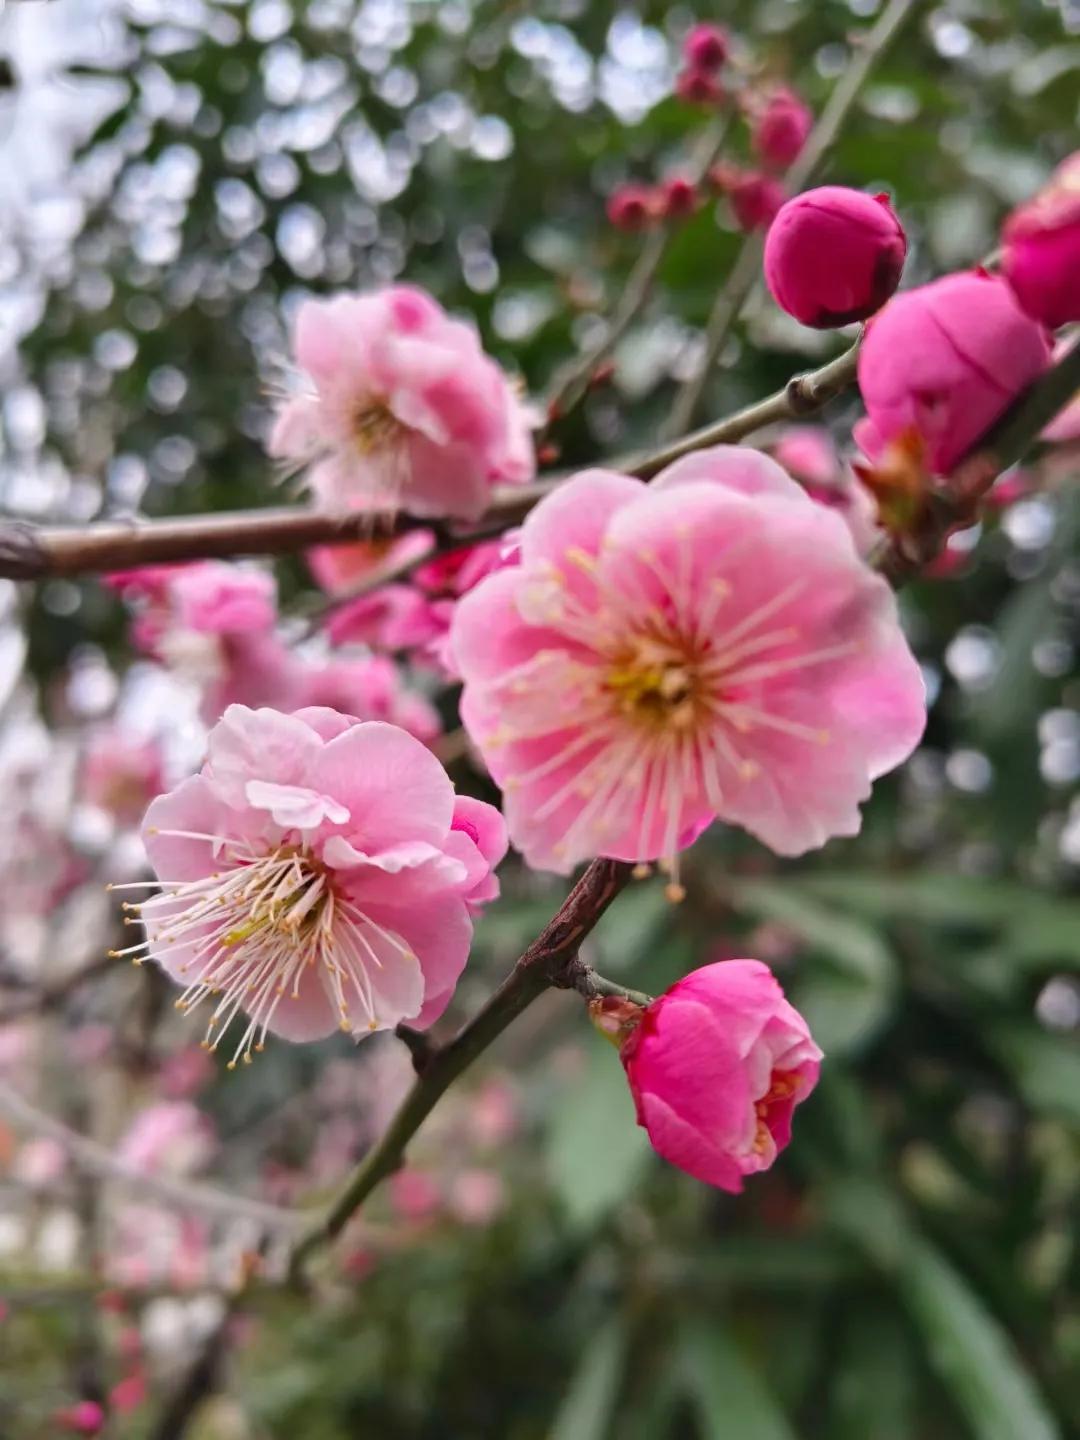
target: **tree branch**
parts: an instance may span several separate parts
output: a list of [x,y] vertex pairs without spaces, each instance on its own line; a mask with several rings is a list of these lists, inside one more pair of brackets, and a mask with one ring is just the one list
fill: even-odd
[[[784,177],[789,195],[803,190],[835,142],[872,69],[922,0],[891,0],[874,25],[859,41],[857,52],[832,91],[818,121],[800,153]],[[765,232],[756,232],[747,237],[708,318],[705,331],[705,351],[700,369],[677,391],[668,420],[667,433],[677,435],[692,423],[709,375],[759,275]]]
[[401,1166],[407,1144],[449,1086],[541,992],[550,986],[569,989],[575,984],[572,971],[580,944],[631,878],[632,865],[602,858],[591,863],[551,921],[517,961],[514,968],[473,1019],[444,1045],[431,1048],[421,1071],[382,1137],[364,1158],[326,1212],[303,1233],[293,1253],[289,1272],[297,1279],[311,1254],[338,1235],[373,1189]]
[[130,1169],[107,1148],[72,1130],[60,1121],[33,1106],[8,1085],[0,1083],[0,1113],[18,1128],[56,1140],[73,1164],[83,1171],[153,1197],[171,1207],[203,1213],[209,1216],[246,1219],[275,1234],[294,1234],[305,1218],[301,1214],[229,1193],[207,1185],[143,1174]]

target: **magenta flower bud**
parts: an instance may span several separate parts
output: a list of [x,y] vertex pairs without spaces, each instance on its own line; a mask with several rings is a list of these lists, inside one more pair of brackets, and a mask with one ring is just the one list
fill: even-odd
[[856,427],[855,440],[872,461],[878,461],[890,445],[916,443],[922,463],[933,473],[947,475],[968,450],[1048,364],[1051,349],[1044,328],[1022,312],[1009,286],[1000,278],[980,271],[958,273],[896,296],[869,325],[859,354],[858,379],[868,418]]
[[711,23],[703,22],[694,25],[684,38],[682,55],[690,69],[708,72],[718,70],[725,62],[729,53],[730,44],[727,32],[721,27]]
[[657,219],[657,210],[654,192],[650,187],[633,182],[618,187],[609,198],[606,209],[608,219],[615,228],[629,232],[635,232],[647,228]]
[[737,223],[740,229],[748,233],[771,225],[785,201],[785,191],[782,182],[758,172],[745,172],[738,175],[725,177],[728,197]]
[[751,140],[755,152],[764,163],[775,169],[786,169],[798,156],[813,126],[813,114],[803,100],[789,88],[775,90],[756,114],[752,128]]
[[680,72],[676,79],[675,90],[676,96],[684,103],[708,109],[718,108],[726,99],[725,91],[713,75],[704,70],[688,68]]
[[1025,312],[1052,329],[1080,319],[1080,150],[1059,165],[1045,188],[1032,201],[1013,212],[1003,230],[1003,272]]
[[764,253],[764,274],[777,305],[805,325],[823,330],[862,320],[879,310],[895,291],[900,280],[907,249],[905,233],[886,196],[871,196],[848,187],[826,186],[801,193],[785,203],[770,226]]
[[691,973],[650,1004],[620,1051],[640,1123],[658,1154],[696,1178],[735,1194],[743,1189],[743,1177],[769,1168],[790,1140],[793,1110],[816,1086],[822,1055],[801,1015],[790,1005],[768,967],[757,960],[732,960],[708,965]]
[[681,219],[689,217],[696,211],[698,204],[698,191],[693,181],[683,176],[673,176],[660,183],[657,193],[657,203],[666,219]]

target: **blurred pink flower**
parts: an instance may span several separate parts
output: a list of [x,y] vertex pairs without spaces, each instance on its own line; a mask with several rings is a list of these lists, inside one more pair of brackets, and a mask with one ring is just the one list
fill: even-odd
[[276,583],[270,574],[219,561],[204,561],[183,567],[174,575],[168,587],[168,597],[175,625],[205,634],[229,635],[270,630],[276,621]]
[[854,440],[873,463],[886,459],[890,445],[917,444],[923,463],[932,473],[946,475],[981,435],[1002,415],[1014,398],[1046,368],[1051,351],[1044,329],[1022,312],[1004,280],[981,271],[955,274],[894,297],[867,326],[858,360],[858,381],[868,416],[855,427]]
[[769,448],[772,455],[802,486],[811,499],[836,511],[848,526],[860,555],[867,555],[881,535],[876,519],[877,507],[872,495],[848,467],[842,463],[831,435],[823,426],[794,425],[787,428]]
[[684,978],[648,1006],[622,1046],[621,1054],[640,1123],[658,1154],[696,1178],[735,1194],[742,1190],[744,1176],[768,1169],[790,1141],[793,1110],[815,1087],[822,1056],[802,1016],[785,1000],[781,987],[766,966],[755,960],[730,960],[702,967]]
[[813,114],[803,100],[789,88],[778,88],[756,107],[752,120],[751,141],[754,151],[763,162],[775,169],[786,169],[797,158],[813,127]]
[[145,845],[163,892],[139,906],[148,938],[129,952],[138,957],[145,951],[186,988],[177,1006],[188,1013],[213,996],[206,1041],[214,1049],[241,1010],[248,1018],[229,1064],[261,1048],[269,1031],[298,1042],[319,1039],[339,1028],[358,1036],[408,1020],[426,1027],[444,1011],[468,956],[472,932],[468,903],[488,872],[488,862],[472,838],[452,828],[456,795],[443,767],[419,741],[392,725],[357,722],[328,709],[306,709],[291,715],[232,706],[213,730],[203,771],[151,805],[144,828]]
[[388,657],[376,655],[351,658],[334,658],[308,664],[303,673],[303,705],[330,708],[362,720],[381,720],[399,726],[425,743],[433,741],[443,731],[440,718],[433,705],[423,696],[406,688],[399,668]]
[[147,1175],[165,1173],[176,1176],[192,1174],[205,1166],[217,1146],[213,1122],[188,1099],[156,1102],[139,1111],[116,1147],[117,1160],[132,1172]]
[[303,303],[293,332],[297,361],[314,390],[287,401],[278,415],[269,446],[272,455],[306,471],[306,484],[322,508],[333,510],[404,508],[419,516],[477,518],[486,507],[493,484],[527,482],[535,472],[530,413],[497,363],[484,352],[472,326],[449,317],[430,295],[412,286],[396,285],[381,291]]
[[719,69],[727,60],[730,50],[730,37],[724,27],[708,22],[698,22],[693,25],[684,38],[682,46],[682,54],[686,64],[694,69],[709,72]]
[[461,705],[463,724],[503,790],[511,839],[534,867],[567,872],[580,860],[597,853],[634,862],[676,857],[715,817],[744,827],[778,853],[793,856],[860,829],[859,807],[876,779],[910,755],[926,723],[921,673],[905,642],[889,586],[861,562],[843,519],[814,503],[776,463],[750,448],[719,447],[679,460],[651,485],[599,469],[579,474],[537,505],[523,527],[521,566],[493,574],[459,602],[452,639],[465,684]]
[[186,1099],[202,1090],[212,1079],[215,1073],[212,1060],[201,1047],[189,1045],[164,1057],[160,1063],[157,1079],[158,1088],[165,1097],[172,1100]]
[[1080,151],[1073,152],[1057,169],[1037,196],[1011,213],[1003,229],[1002,271],[1025,312],[1052,330],[1080,319]]
[[653,226],[661,216],[657,206],[655,192],[651,186],[636,182],[627,182],[614,190],[608,199],[606,207],[607,218],[614,228],[633,233]]
[[773,222],[785,201],[786,192],[781,181],[758,172],[747,171],[724,176],[724,188],[739,228],[747,233],[760,229],[767,229]]
[[483,1226],[492,1223],[504,1209],[506,1204],[506,1190],[502,1179],[496,1171],[480,1168],[469,1168],[456,1175],[450,1185],[448,1201],[451,1213],[460,1221],[468,1225]]
[[70,1433],[82,1435],[97,1435],[104,1429],[107,1417],[103,1408],[97,1401],[83,1400],[53,1412],[52,1423]]
[[395,1172],[390,1181],[390,1201],[397,1215],[401,1218],[415,1223],[425,1221],[437,1214],[442,1205],[442,1197],[437,1182],[428,1172],[411,1167],[406,1167]]
[[15,1155],[12,1165],[12,1173],[17,1181],[34,1189],[48,1189],[61,1179],[67,1169],[67,1155],[63,1147],[57,1140],[47,1137],[36,1137],[28,1140],[21,1145]]
[[163,763],[159,746],[153,740],[139,740],[114,725],[96,732],[89,740],[82,760],[81,777],[82,798],[90,804],[113,815],[122,823],[134,823],[140,820],[149,801],[163,789]]
[[434,532],[426,529],[417,529],[386,539],[314,547],[307,552],[306,557],[312,575],[324,591],[331,595],[346,594],[376,571],[386,567],[418,561],[431,550],[435,542]]

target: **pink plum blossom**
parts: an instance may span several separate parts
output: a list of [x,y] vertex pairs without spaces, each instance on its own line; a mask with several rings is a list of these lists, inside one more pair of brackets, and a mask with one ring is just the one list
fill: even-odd
[[816,1086],[822,1055],[801,1015],[789,1004],[769,968],[757,960],[736,959],[708,965],[691,973],[646,1007],[620,1050],[639,1120],[660,1156],[698,1179],[732,1193],[740,1193],[745,1176],[768,1169],[790,1141],[793,1111]]
[[815,328],[834,328],[865,319],[877,311],[895,291],[902,273],[907,248],[906,235],[886,195],[872,196],[844,186],[823,186],[797,195],[784,204],[768,231],[764,254],[764,274],[770,291],[779,306],[803,324]]
[[1006,282],[983,271],[955,274],[894,297],[868,325],[858,359],[858,380],[868,417],[855,427],[855,441],[873,463],[886,459],[890,447],[917,444],[924,465],[934,474],[948,474],[971,446],[1003,414],[1015,397],[1046,368],[1051,350],[1043,327],[1023,313]]
[[400,651],[423,645],[443,633],[445,626],[433,612],[428,597],[412,585],[391,583],[345,602],[330,615],[324,629],[335,647],[357,642],[378,650]]
[[296,1042],[319,1039],[339,1028],[357,1037],[407,1020],[427,1027],[445,1010],[468,955],[472,932],[470,909],[489,874],[487,817],[472,821],[478,837],[455,827],[455,794],[443,767],[420,742],[391,724],[355,721],[328,709],[307,708],[290,715],[232,705],[209,736],[208,757],[200,773],[153,802],[145,818],[144,842],[162,893],[131,909],[142,916],[147,939],[127,950],[137,961],[149,954],[185,989],[177,1006],[186,1013],[210,1002],[206,1042],[214,1050],[239,1013],[247,1015],[229,1065],[261,1048],[269,1031]]
[[796,855],[860,828],[859,804],[870,796],[871,782],[906,759],[922,734],[925,718],[922,675],[904,640],[890,587],[861,562],[843,519],[812,501],[775,462],[751,449],[719,446],[676,461],[652,485],[596,469],[574,477],[538,505],[523,526],[521,565],[491,575],[459,602],[451,639],[464,682],[461,714],[468,732],[503,791],[511,839],[534,868],[566,871],[595,853],[636,862],[672,858],[716,818],[744,827],[781,855]]
[[166,1174],[177,1176],[192,1174],[206,1165],[216,1147],[214,1127],[210,1119],[189,1100],[168,1100],[151,1105],[138,1112],[127,1131],[121,1138],[116,1151],[118,1161],[132,1172],[143,1175]]
[[222,635],[264,631],[272,627],[276,618],[276,584],[271,574],[218,561],[206,561],[183,567],[174,577],[169,586],[169,599],[177,626],[205,634]]
[[1042,191],[1035,198],[1012,213],[1003,229],[1002,271],[1025,312],[1053,330],[1080,319],[1080,151],[1075,152],[1060,165]]
[[419,516],[477,518],[486,507],[492,485],[528,482],[536,470],[530,432],[531,414],[497,363],[486,355],[472,326],[448,316],[432,297],[414,286],[394,285],[378,292],[306,301],[298,312],[294,335],[297,362],[312,389],[287,401],[279,412],[270,441],[270,454],[304,471],[308,488],[323,509],[342,511],[402,507]]
[[795,425],[787,428],[770,447],[770,453],[802,486],[811,499],[836,510],[848,525],[857,549],[861,555],[867,555],[881,535],[876,519],[876,504],[870,492],[842,462],[832,437],[823,426]]
[[379,571],[420,561],[433,548],[435,536],[429,529],[417,529],[383,540],[372,540],[343,544],[317,546],[308,551],[306,558],[313,577],[325,592],[335,596],[347,593]]
[[81,767],[81,793],[86,802],[113,815],[121,823],[134,823],[140,820],[150,800],[163,789],[163,762],[159,746],[153,740],[141,740],[114,726],[94,733],[87,745]]
[[405,688],[399,669],[389,657],[372,655],[352,658],[333,658],[309,665],[303,673],[303,705],[334,709],[361,719],[385,721],[399,726],[425,743],[430,743],[441,733],[442,727],[437,711],[426,697]]

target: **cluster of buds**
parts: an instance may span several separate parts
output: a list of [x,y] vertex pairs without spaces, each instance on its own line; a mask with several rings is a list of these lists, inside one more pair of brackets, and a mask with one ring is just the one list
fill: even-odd
[[608,199],[607,218],[615,228],[632,233],[645,230],[667,221],[676,221],[688,218],[698,209],[701,199],[699,187],[691,177],[675,174],[653,185],[639,182],[629,182],[616,188]]
[[722,27],[709,23],[697,23],[688,32],[683,45],[683,66],[676,79],[675,89],[677,97],[685,103],[707,109],[717,109],[726,102],[727,94],[718,76],[729,57],[730,47],[729,35]]
[[784,203],[787,194],[782,181],[760,170],[743,168],[729,163],[719,163],[710,169],[708,179],[710,187],[715,194],[726,198],[738,228],[748,234],[760,229],[769,229]]

